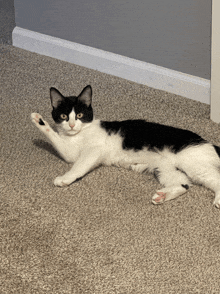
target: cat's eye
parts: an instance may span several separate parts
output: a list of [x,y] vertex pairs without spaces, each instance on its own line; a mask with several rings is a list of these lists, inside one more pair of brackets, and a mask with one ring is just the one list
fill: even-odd
[[77,115],[77,119],[78,117],[79,119],[83,117],[83,113],[78,113]]
[[65,120],[67,117],[67,115],[66,114],[62,114],[60,115],[61,119]]

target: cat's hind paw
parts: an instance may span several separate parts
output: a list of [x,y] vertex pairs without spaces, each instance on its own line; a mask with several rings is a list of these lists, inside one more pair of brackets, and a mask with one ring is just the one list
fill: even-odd
[[216,195],[213,205],[215,205],[216,208],[220,209],[220,195],[218,195],[220,194]]
[[220,203],[215,203],[214,201],[213,205],[214,204],[216,208],[220,209]]
[[153,196],[152,201],[153,204],[161,204],[165,201],[166,197],[166,193],[161,191],[157,191],[155,195]]
[[186,193],[189,188],[189,185],[187,184],[183,184],[180,186],[174,186],[161,189],[163,190],[158,190],[154,196],[152,198],[152,203],[155,204],[160,204],[164,203],[164,202],[169,200],[174,199],[179,196]]

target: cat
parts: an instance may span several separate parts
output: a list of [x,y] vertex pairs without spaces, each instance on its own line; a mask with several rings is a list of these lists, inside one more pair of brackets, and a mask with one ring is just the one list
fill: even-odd
[[31,114],[32,121],[37,127],[49,140],[53,146],[65,161],[74,164],[70,170],[62,176],[56,177],[54,181],[54,186],[62,186],[69,185],[95,168],[101,165],[124,167],[140,173],[147,171],[155,174],[163,187],[154,194],[152,200],[153,204],[161,204],[167,201],[175,198],[187,192],[194,183],[202,184],[215,192],[214,205],[220,209],[220,148],[210,143],[191,131],[180,129],[143,120],[105,121],[94,119],[92,105],[92,88],[88,84],[78,96],[71,96],[65,97],[54,87],[50,88],[50,96],[52,108],[52,116],[57,128],[58,133],[53,130],[40,114],[36,113]]

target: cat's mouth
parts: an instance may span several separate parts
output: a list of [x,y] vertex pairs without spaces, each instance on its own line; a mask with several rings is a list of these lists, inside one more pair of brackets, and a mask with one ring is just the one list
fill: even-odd
[[76,129],[72,129],[72,128],[66,132],[68,133],[66,134],[70,135],[74,135],[78,133],[80,131]]

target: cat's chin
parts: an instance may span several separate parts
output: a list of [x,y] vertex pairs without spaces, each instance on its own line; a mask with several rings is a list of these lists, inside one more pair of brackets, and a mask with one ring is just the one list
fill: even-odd
[[73,136],[80,132],[80,130],[68,130],[67,132],[66,130],[66,135],[71,136]]
[[73,129],[65,128],[59,125],[57,125],[56,128],[59,134],[61,134],[65,136],[73,136],[79,133],[81,129],[79,127],[79,129],[77,128]]

